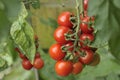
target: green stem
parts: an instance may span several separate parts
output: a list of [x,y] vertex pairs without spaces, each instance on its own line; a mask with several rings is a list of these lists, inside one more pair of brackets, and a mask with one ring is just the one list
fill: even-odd
[[[80,13],[82,13],[83,12],[83,0],[80,0],[80,4],[79,4],[79,0],[76,0],[76,9],[77,9],[77,28],[76,28],[76,33],[75,34],[76,39],[74,43],[74,51],[77,45],[77,43],[79,39],[78,32],[79,32],[79,28],[80,28]],[[81,5],[80,5],[81,4]]]
[[40,80],[39,75],[39,74],[38,70],[34,68],[35,80]]

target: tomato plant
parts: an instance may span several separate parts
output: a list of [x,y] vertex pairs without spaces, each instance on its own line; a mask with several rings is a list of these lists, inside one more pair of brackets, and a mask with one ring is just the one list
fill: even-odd
[[57,60],[61,60],[65,57],[66,53],[64,52],[62,52],[61,47],[61,45],[56,43],[57,44],[54,44],[50,47],[49,52],[50,56],[54,59]]
[[67,11],[62,13],[58,16],[58,21],[57,21],[60,26],[63,26],[71,28],[73,27],[73,25],[70,20],[70,17],[74,15],[73,14]]
[[60,26],[55,30],[54,35],[54,39],[59,43],[64,44],[68,42],[65,37],[65,33],[66,35],[67,33],[70,29],[68,27],[62,26]]
[[[119,59],[120,61],[120,37],[119,31],[120,29],[120,18],[119,20],[120,15],[120,11],[119,0],[98,0],[100,1],[94,0],[70,0],[62,1],[51,0],[53,1],[47,0],[0,0],[0,39],[0,80],[17,80],[32,80],[89,80],[115,80],[119,80],[120,70]],[[63,71],[59,72],[63,75],[61,75],[54,73],[57,72],[54,67],[55,67],[55,63],[60,62],[60,61],[69,62],[72,68],[65,72],[68,68],[62,72]],[[52,50],[54,58],[51,59],[50,50],[52,44],[56,44],[61,45],[55,49],[57,51]],[[87,57],[87,53],[93,56],[93,58]],[[87,64],[84,63],[84,60],[86,60],[89,59]],[[54,34],[59,27],[57,34]],[[18,48],[15,52],[14,48]],[[61,31],[59,34],[59,29]],[[59,77],[64,76],[66,77]],[[70,70],[70,74],[69,71]]]
[[23,59],[22,64],[23,68],[27,70],[30,70],[33,66],[28,59]]
[[73,62],[67,61],[58,61],[55,65],[55,70],[58,75],[63,76],[67,76],[71,73],[73,68],[72,63]]
[[90,50],[82,50],[83,52],[83,56],[82,56],[79,58],[80,62],[84,63],[85,64],[90,64],[92,62],[94,55],[94,53]]
[[72,73],[75,74],[77,74],[81,72],[83,68],[83,64],[81,62],[77,62],[73,64],[73,69]]
[[33,68],[40,69],[44,66],[44,61],[39,57],[35,58],[33,65],[35,67]]

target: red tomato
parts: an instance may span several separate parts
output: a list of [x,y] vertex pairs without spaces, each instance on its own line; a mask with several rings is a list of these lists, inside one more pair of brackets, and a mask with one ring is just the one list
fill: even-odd
[[27,59],[27,58],[23,53],[19,53],[20,58],[23,59]]
[[64,60],[56,62],[55,66],[55,70],[58,75],[63,76],[67,76],[71,73],[73,69],[73,65],[71,61],[62,61]]
[[90,47],[84,44],[82,43],[84,42],[80,42],[80,46],[84,49],[89,49],[87,50],[92,49]]
[[93,28],[88,26],[89,25],[85,23],[81,23],[80,26],[81,31],[84,33],[88,33],[88,34],[93,32],[95,30]]
[[80,25],[80,28],[83,33],[91,33],[95,30],[91,27],[89,27],[89,24],[88,24],[90,20],[90,17],[87,16],[83,18],[82,17],[82,21]]
[[65,57],[66,53],[64,52],[62,52],[61,47],[61,45],[57,43],[55,44],[54,44],[50,47],[49,52],[49,53],[52,59],[53,58],[55,60],[61,60]]
[[23,59],[22,64],[23,68],[27,70],[30,70],[33,66],[28,59]]
[[16,52],[20,53],[22,52],[18,49],[20,48],[15,47],[15,51],[18,51]]
[[88,7],[88,0],[84,0],[84,10],[87,11]]
[[94,57],[93,61],[88,65],[92,66],[95,66],[99,64],[100,62],[100,55],[96,53],[94,56]]
[[79,59],[80,61],[81,62],[85,64],[90,64],[92,61],[94,57],[94,54],[92,50],[88,50],[82,49],[80,50],[82,51],[86,54],[82,56],[81,55]]
[[35,67],[33,68],[40,69],[44,66],[44,61],[40,58],[35,58],[33,65]]
[[94,35],[92,34],[84,34],[84,33],[80,35],[80,40],[85,41],[86,40],[93,41],[94,39]]
[[34,40],[37,41],[38,39],[38,37],[35,33],[34,38]]
[[40,54],[41,53],[37,52],[36,51],[35,58],[40,58]]
[[63,26],[71,28],[73,27],[73,25],[70,20],[70,16],[73,15],[73,14],[67,11],[68,12],[65,12],[61,13],[58,17],[58,24],[61,26]]
[[73,46],[74,45],[73,42],[68,42],[65,46],[67,47],[65,48],[70,47],[71,47],[72,48],[67,49],[70,51],[71,51],[75,48],[72,47],[70,46]]
[[77,62],[73,64],[73,69],[72,73],[75,74],[77,74],[81,72],[83,68],[83,64],[81,62]]
[[68,27],[60,26],[55,30],[54,35],[54,39],[59,43],[64,44],[68,42],[65,38],[65,33],[67,33],[70,29]]

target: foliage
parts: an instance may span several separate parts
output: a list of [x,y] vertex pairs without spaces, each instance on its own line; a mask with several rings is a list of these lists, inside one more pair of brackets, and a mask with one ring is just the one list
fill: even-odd
[[[54,66],[55,62],[49,57],[48,52],[46,55],[39,47],[39,50],[45,62],[45,67],[41,70],[39,70],[41,80],[118,80],[120,79],[119,74],[120,76],[120,61],[119,63],[120,57],[120,48],[119,50],[120,44],[120,33],[119,35],[120,27],[120,22],[119,24],[120,18],[119,19],[120,15],[119,16],[120,10],[120,0],[98,0],[100,1],[94,0],[89,0],[89,13],[88,13],[90,16],[95,15],[96,17],[95,28],[96,38],[94,42],[93,41],[92,46],[100,48],[96,52],[100,54],[101,60],[100,64],[96,67],[86,66],[84,70],[81,74],[75,76],[71,75],[67,77],[61,77],[55,74]],[[30,71],[26,71],[19,65],[21,64],[16,52],[15,53],[14,48],[15,46],[19,47],[22,52],[24,53],[32,62],[34,57],[35,51],[35,47],[33,37],[34,33],[32,28],[30,24],[26,21],[27,13],[27,12],[23,4],[20,0],[0,0],[0,37],[1,35],[0,42],[0,79],[5,80],[30,80],[34,80],[35,78],[32,70]],[[48,20],[43,19],[39,19],[42,24],[53,26],[54,29],[57,25],[55,20],[50,17]],[[39,1],[35,2],[32,0],[30,0],[34,2],[34,4],[32,4],[33,8],[37,8],[40,7]],[[39,41],[44,40],[42,37]],[[40,27],[36,29],[41,29]],[[113,54],[111,56],[110,52],[111,53]],[[51,32],[52,34],[52,29]],[[46,33],[47,35],[47,30]]]

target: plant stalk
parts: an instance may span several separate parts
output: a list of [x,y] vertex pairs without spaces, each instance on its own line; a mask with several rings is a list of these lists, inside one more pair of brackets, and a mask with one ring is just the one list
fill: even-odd
[[75,35],[76,39],[74,43],[74,51],[77,45],[77,43],[79,39],[78,33],[80,28],[80,15],[83,11],[83,0],[80,0],[80,4],[79,5],[79,0],[76,0],[76,4],[77,16],[77,24],[76,31]]
[[34,68],[33,71],[34,69],[35,79],[36,80],[40,80],[39,75],[39,74],[38,70]]

